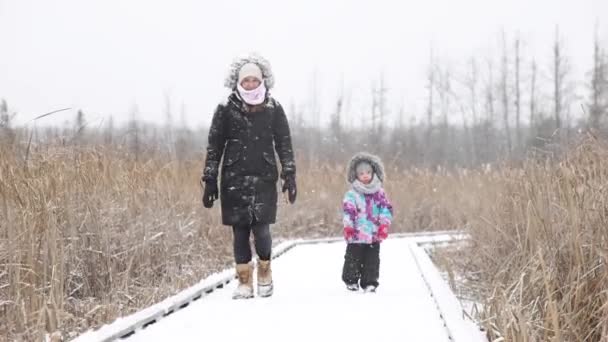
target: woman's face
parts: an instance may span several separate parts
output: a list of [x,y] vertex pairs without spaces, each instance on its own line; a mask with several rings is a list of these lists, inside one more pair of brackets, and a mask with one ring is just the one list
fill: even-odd
[[249,77],[246,77],[242,80],[241,85],[244,89],[248,91],[253,90],[259,87],[261,83],[261,81],[255,77],[251,76],[247,76]]
[[365,184],[369,184],[371,182],[372,178],[372,172],[365,170],[363,171],[361,171],[357,172],[357,177],[359,181]]

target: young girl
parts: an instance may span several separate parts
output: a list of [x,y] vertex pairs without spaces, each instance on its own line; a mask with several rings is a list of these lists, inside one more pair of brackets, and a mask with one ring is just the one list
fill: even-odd
[[[275,223],[277,211],[277,182],[280,176],[284,181],[282,191],[287,192],[290,203],[294,203],[297,195],[296,180],[296,168],[289,126],[283,107],[268,93],[275,83],[269,62],[256,53],[234,60],[225,85],[232,90],[226,101],[218,106],[213,116],[209,132],[206,161],[201,182],[204,186],[203,202],[205,207],[211,208],[215,200],[220,199],[223,225],[232,226],[234,255],[239,284],[232,296],[235,300],[254,297],[253,280],[254,267],[249,239],[253,232],[258,259],[257,280],[257,294],[263,298],[273,295],[272,273],[270,268],[272,239],[269,225]],[[280,175],[275,157],[275,150],[282,165]]]
[[385,179],[384,169],[379,157],[366,153],[359,153],[351,159],[348,168],[348,181],[353,188],[346,192],[343,202],[343,218],[344,234],[347,244],[342,275],[342,279],[345,283],[348,290],[356,291],[362,288],[366,292],[375,292],[378,285],[380,257],[379,259],[380,243],[388,237],[388,231],[392,220],[393,208],[382,187],[382,183]]

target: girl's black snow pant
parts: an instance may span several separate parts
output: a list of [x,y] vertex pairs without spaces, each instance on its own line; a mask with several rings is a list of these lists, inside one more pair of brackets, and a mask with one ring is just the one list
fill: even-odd
[[380,243],[364,244],[351,243],[347,245],[342,275],[342,279],[347,285],[354,284],[359,284],[363,288],[371,285],[377,287],[379,283],[378,284],[380,260],[379,256],[380,248]]
[[270,232],[270,228],[268,224],[260,224],[255,221],[249,225],[233,226],[233,244],[235,260],[237,264],[249,263],[252,259],[252,255],[250,243],[250,235],[253,231],[256,252],[260,260],[270,260],[271,254],[272,241]]

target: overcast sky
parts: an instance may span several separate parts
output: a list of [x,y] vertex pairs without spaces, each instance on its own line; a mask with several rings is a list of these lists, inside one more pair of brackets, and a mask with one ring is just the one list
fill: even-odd
[[[136,104],[142,120],[164,122],[165,98],[170,97],[176,121],[183,112],[190,127],[208,124],[214,107],[227,93],[223,81],[228,64],[237,53],[257,50],[271,61],[276,75],[276,88],[273,93],[287,108],[293,102],[303,105],[310,102],[312,77],[316,74],[318,81],[317,102],[324,106],[325,113],[343,82],[352,100],[348,113],[354,120],[360,118],[362,110],[368,107],[371,84],[382,72],[386,76],[392,112],[401,105],[414,114],[423,109],[424,77],[431,43],[444,62],[457,66],[472,56],[483,58],[498,54],[499,34],[504,27],[510,39],[518,31],[524,41],[524,54],[537,57],[547,70],[556,25],[559,24],[576,79],[581,80],[591,63],[593,32],[597,16],[608,12],[608,0],[407,0],[341,1],[317,0],[218,1],[84,0],[0,0],[0,94],[18,114],[21,123],[43,113],[65,107],[82,108],[91,122],[112,115],[118,122],[126,117]],[[75,110],[45,120],[59,122],[74,118]],[[600,37],[606,42],[608,31],[600,24]]]

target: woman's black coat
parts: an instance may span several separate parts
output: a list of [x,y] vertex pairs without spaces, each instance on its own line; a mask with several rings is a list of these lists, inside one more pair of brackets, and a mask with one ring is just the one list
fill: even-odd
[[221,160],[220,198],[223,224],[232,226],[251,224],[255,216],[257,223],[271,224],[276,222],[278,189],[277,188],[278,175],[275,148],[282,166],[281,178],[294,177],[296,170],[288,122],[283,108],[277,101],[270,97],[261,105],[249,111],[238,95],[234,93],[229,96],[227,104],[220,104],[215,111],[209,133],[206,159],[203,178],[206,182],[218,180],[219,166]]

